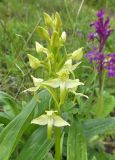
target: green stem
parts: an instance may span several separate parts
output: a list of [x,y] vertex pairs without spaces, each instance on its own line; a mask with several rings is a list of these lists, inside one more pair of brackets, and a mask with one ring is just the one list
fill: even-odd
[[[55,141],[55,160],[61,160],[62,159],[61,150],[61,128],[56,127]],[[61,115],[61,111],[60,110],[61,104],[59,104],[58,109],[58,114]]]
[[51,64],[50,60],[48,60],[48,64],[49,70],[49,77],[51,74]]
[[60,128],[56,128],[56,133],[55,146],[55,160],[61,160],[62,159],[61,156],[61,129]]
[[101,77],[98,78],[100,78],[99,81],[99,89],[98,100],[97,113],[97,117],[100,117],[98,118],[102,117],[104,108],[104,104],[103,95],[103,90],[105,75],[105,73],[102,73]]
[[100,117],[98,118],[102,117],[104,107],[103,98],[103,90],[102,88],[99,92],[98,99],[98,104],[97,109],[98,107],[97,113],[97,117]]

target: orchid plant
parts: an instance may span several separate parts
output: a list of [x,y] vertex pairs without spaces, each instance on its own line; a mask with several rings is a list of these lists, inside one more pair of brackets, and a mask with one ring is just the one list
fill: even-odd
[[[98,106],[100,107],[100,112],[98,109],[98,116],[100,117],[102,113],[104,108],[103,107],[103,90],[104,80],[104,76],[108,71],[108,76],[111,77],[115,77],[115,53],[106,54],[104,49],[107,41],[113,31],[110,26],[110,17],[105,18],[105,15],[104,10],[101,9],[97,14],[97,20],[89,25],[93,28],[94,28],[94,32],[90,32],[88,36],[88,41],[93,42],[93,46],[91,51],[90,52],[86,54],[86,58],[89,58],[91,63],[93,62],[97,65],[96,66],[98,72],[99,86],[99,102]],[[97,40],[97,44],[96,41],[93,40]]]
[[76,69],[81,62],[80,61],[83,55],[83,48],[78,49],[74,51],[71,53],[62,53],[61,48],[64,47],[64,43],[66,42],[66,33],[64,30],[62,33],[62,21],[60,17],[59,13],[56,12],[54,15],[50,16],[46,13],[44,13],[44,15],[45,27],[38,27],[37,30],[40,36],[46,41],[46,45],[44,46],[38,42],[36,42],[36,53],[38,54],[42,53],[42,60],[38,59],[37,56],[35,57],[32,55],[28,54],[29,63],[31,68],[34,70],[36,70],[42,67],[47,76],[42,78],[38,77],[31,76],[33,81],[34,86],[24,91],[26,91],[35,92],[44,89],[48,90],[48,91],[51,95],[53,99],[53,105],[49,106],[50,110],[45,112],[47,113],[45,114],[44,114],[34,119],[33,119],[31,123],[34,123],[40,125],[47,125],[47,129],[48,137],[51,138],[52,136],[52,129],[54,125],[56,127],[55,134],[55,160],[60,160],[61,158],[61,131],[60,127],[66,126],[70,126],[69,122],[66,122],[62,117],[62,109],[66,99],[67,99],[68,95],[68,93],[72,94],[75,96],[83,96],[87,97],[88,96],[81,94],[83,93],[77,93],[76,91],[79,85],[84,85],[84,82],[80,82],[80,80],[75,78],[74,70]]

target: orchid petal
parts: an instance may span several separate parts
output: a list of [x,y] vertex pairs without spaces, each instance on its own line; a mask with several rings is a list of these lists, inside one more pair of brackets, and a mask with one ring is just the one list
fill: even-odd
[[48,116],[44,114],[45,115],[42,115],[39,117],[32,120],[31,123],[42,125],[46,125],[48,122]]
[[88,99],[89,97],[88,96],[81,93],[77,93],[74,91],[69,91],[72,93],[76,95],[77,96],[82,96]]
[[27,92],[27,91],[31,92],[35,92],[39,89],[38,85],[37,87],[32,87],[25,90],[22,92]]
[[80,82],[79,83],[79,79],[71,80],[73,79],[68,79],[66,82],[66,88],[69,89],[74,88],[80,85],[84,85],[84,83]]
[[44,80],[40,78],[36,78],[33,76],[31,76],[33,80],[34,85],[37,87],[39,87],[43,81]]
[[53,125],[57,127],[69,126],[71,125],[60,117],[61,116],[54,115],[53,119],[54,119]]
[[53,88],[58,88],[60,84],[60,79],[56,78],[58,79],[53,79],[45,81],[43,84],[49,86]]

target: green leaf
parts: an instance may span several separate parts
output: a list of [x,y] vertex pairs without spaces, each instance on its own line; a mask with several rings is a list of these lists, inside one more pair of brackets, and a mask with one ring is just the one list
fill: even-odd
[[0,133],[2,131],[4,124],[1,124],[0,122]]
[[106,92],[104,92],[103,95],[103,97],[101,97],[99,96],[97,100],[97,102],[93,107],[93,112],[95,112],[95,114],[99,117],[106,117],[114,110],[115,104],[115,97]]
[[35,108],[35,106],[37,102],[34,98],[33,98],[27,106],[23,109],[21,113],[12,120],[2,131],[0,135],[0,160],[8,160],[10,157],[16,146],[20,139],[20,138],[27,127],[29,125],[32,118],[33,112]]
[[19,113],[21,109],[21,105],[11,96],[8,94],[4,92],[0,91],[0,104],[2,107],[4,112],[8,114],[11,118],[13,118]]
[[111,95],[106,92],[103,96],[104,96],[104,106],[103,115],[104,117],[110,114],[110,112],[112,112],[115,106],[115,97]]
[[52,140],[49,140],[47,137],[47,132],[46,127],[39,127],[30,137],[22,150],[20,154],[16,160],[43,160],[43,159],[48,153],[52,146],[54,142],[53,138]]
[[49,152],[45,158],[44,160],[54,160],[54,159],[51,153]]
[[47,90],[43,90],[39,92],[39,100],[40,100],[38,109],[39,113],[35,116],[38,116],[42,114],[47,110],[48,110],[49,105],[49,101],[51,97],[51,96]]
[[4,112],[0,112],[0,123],[7,125],[11,120],[9,116]]
[[69,130],[67,145],[67,160],[87,160],[87,148],[85,140],[82,129],[82,124],[76,120],[75,122],[75,119]]
[[111,154],[107,153],[103,151],[99,152],[100,151],[93,151],[93,153],[90,153],[94,156],[93,157],[88,159],[91,160],[114,160],[115,158],[115,156]]
[[95,119],[85,120],[84,124],[84,128],[82,129],[84,129],[84,133],[87,139],[89,139],[93,137],[93,136],[100,135],[105,135],[115,133],[115,118],[113,117],[108,117],[110,118],[105,118]]

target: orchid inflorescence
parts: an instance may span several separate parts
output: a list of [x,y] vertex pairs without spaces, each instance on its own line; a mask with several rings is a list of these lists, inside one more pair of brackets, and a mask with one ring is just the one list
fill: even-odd
[[[66,99],[69,92],[75,95],[76,96],[85,96],[87,99],[87,96],[82,94],[83,93],[76,93],[76,89],[77,89],[79,85],[84,85],[84,83],[80,82],[79,79],[75,79],[74,71],[81,62],[80,61],[83,55],[83,48],[78,49],[71,53],[66,54],[68,53],[63,54],[61,53],[60,48],[64,46],[64,44],[66,41],[66,33],[65,31],[61,32],[62,28],[62,22],[59,13],[55,12],[57,13],[54,15],[50,16],[46,13],[44,13],[45,27],[45,28],[39,26],[36,31],[38,31],[40,36],[45,40],[47,45],[45,46],[44,46],[38,42],[36,42],[36,50],[37,54],[41,53],[41,57],[43,54],[42,60],[40,60],[32,55],[28,54],[29,62],[31,68],[36,70],[42,67],[47,75],[49,76],[42,78],[37,78],[33,76],[31,76],[32,80],[33,80],[34,86],[24,91],[36,92],[46,88],[54,99],[54,107],[50,106],[51,111],[46,111],[46,114],[44,114],[39,117],[32,120],[32,124],[33,123],[41,125],[47,125],[48,127],[48,135],[51,139],[52,128],[53,126],[60,127],[64,126],[69,125],[69,123],[62,119],[61,116],[60,112],[60,108],[64,103],[65,99]],[[57,89],[59,89],[58,95],[56,95],[57,93]]]
[[97,65],[97,69],[99,74],[102,75],[103,71],[106,70],[108,71],[108,76],[111,77],[115,77],[115,53],[106,54],[104,51],[103,52],[106,42],[113,31],[110,27],[110,19],[108,16],[105,20],[104,16],[105,14],[103,10],[101,9],[97,14],[97,20],[89,25],[95,29],[95,31],[94,32],[90,32],[88,36],[88,40],[90,41],[94,41],[96,38],[98,42],[98,46],[93,46],[93,48],[87,55],[86,53],[86,57],[90,59],[90,62],[95,61]]

